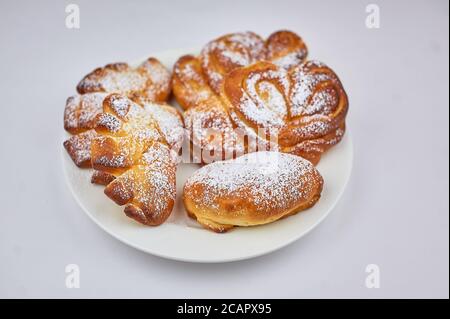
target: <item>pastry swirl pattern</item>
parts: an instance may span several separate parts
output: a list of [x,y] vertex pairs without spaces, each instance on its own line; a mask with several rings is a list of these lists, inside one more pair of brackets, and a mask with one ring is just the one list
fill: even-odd
[[259,62],[250,66],[234,70],[225,78],[222,93],[222,99],[225,103],[231,117],[238,126],[253,132],[263,129],[264,134],[259,138],[266,138],[272,135],[277,135],[278,145],[282,152],[290,153],[304,157],[317,164],[321,154],[340,140],[344,133],[345,125],[345,119],[348,109],[348,101],[347,96],[336,74],[324,64],[316,61],[309,61],[292,68],[287,71],[271,63]]
[[[193,147],[209,153],[214,149],[218,154],[216,160],[234,158],[245,153],[260,150],[276,150],[301,156],[317,165],[322,154],[342,139],[345,131],[345,120],[348,109],[348,99],[342,84],[332,69],[319,61],[305,61],[308,53],[306,45],[298,35],[289,31],[277,31],[265,41],[253,33],[228,34],[209,43],[202,51],[199,57],[189,56],[181,57],[175,65],[172,80],[173,92],[178,102],[185,110],[184,117]],[[213,134],[206,133],[212,130],[217,133]]]

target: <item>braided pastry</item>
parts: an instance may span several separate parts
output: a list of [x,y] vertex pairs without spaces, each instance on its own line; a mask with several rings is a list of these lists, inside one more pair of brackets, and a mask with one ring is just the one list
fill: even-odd
[[311,163],[301,157],[275,152],[259,152],[245,155],[235,159],[211,163],[196,171],[187,181],[184,187],[184,203],[189,216],[196,219],[204,227],[217,232],[224,232],[236,226],[250,226],[270,223],[313,206],[320,198],[323,186],[323,180],[320,174]]
[[[260,150],[277,150],[302,156],[315,164],[320,160],[321,154],[341,140],[345,130],[345,119],[348,108],[348,99],[340,81],[334,72],[323,63],[312,61],[304,62],[308,52],[306,46],[300,37],[290,31],[280,31],[271,35],[265,42],[259,37],[252,33],[230,34],[209,43],[202,51],[199,57],[187,56],[180,58],[175,65],[172,80],[173,91],[178,102],[185,110],[184,114],[186,127],[190,132],[192,147],[202,151],[201,161],[207,163],[208,159],[219,160],[234,158],[245,153]],[[216,153],[205,160],[204,154]]]

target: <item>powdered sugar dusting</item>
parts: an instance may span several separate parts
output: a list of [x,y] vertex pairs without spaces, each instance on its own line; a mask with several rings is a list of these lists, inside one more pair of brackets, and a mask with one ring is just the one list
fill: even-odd
[[[299,65],[290,71],[279,68],[274,68],[267,64],[262,63],[242,70],[241,77],[241,82],[237,81],[227,82],[225,94],[231,96],[234,91],[241,91],[239,103],[235,103],[235,99],[228,99],[232,106],[230,113],[233,120],[237,125],[242,126],[243,122],[251,122],[259,128],[264,128],[267,132],[277,128],[281,133],[280,144],[289,148],[306,139],[317,139],[333,132],[341,125],[348,106],[345,99],[345,94],[339,81],[333,71],[322,63],[313,61]],[[327,140],[323,139],[324,146],[329,145]],[[239,113],[243,115],[243,120],[240,121]],[[234,109],[240,110],[237,115]]]
[[127,168],[137,163],[148,148],[155,141],[166,144],[177,154],[181,146],[184,135],[182,118],[175,109],[167,105],[148,102],[141,105],[136,103],[121,95],[112,94],[105,100],[106,110],[114,113],[103,113],[98,116],[97,131],[105,136],[96,139],[93,152],[95,152],[94,161],[94,166],[101,165],[98,169],[107,168]]
[[75,135],[71,136],[71,137],[63,143],[67,151],[76,165],[80,167],[85,167],[90,166],[91,154],[90,149],[91,151],[91,145],[92,141],[97,135],[94,130],[88,130],[88,131]]
[[236,68],[248,65],[265,58],[266,54],[264,41],[258,36],[250,31],[243,33],[237,33],[226,35],[208,43],[202,51],[200,57],[203,69],[210,85],[217,94],[224,75]]
[[67,99],[66,105],[64,113],[64,126],[67,131],[74,133],[76,133],[94,128],[94,120],[97,114],[102,111],[102,102],[106,95],[105,93],[89,93],[82,95],[76,95],[72,96]]
[[170,87],[170,74],[159,61],[153,58],[149,58],[137,68],[133,68],[125,63],[110,64],[102,68],[98,68],[87,75],[81,80],[77,87],[78,92],[82,94],[93,92],[120,93],[138,101],[143,100],[156,100],[161,101],[166,99],[169,93]]
[[204,109],[196,108],[189,109],[184,115],[187,130],[191,132],[192,142],[206,152],[217,151],[221,152],[220,158],[227,155],[232,156],[235,154],[244,154],[244,141],[240,137],[237,131],[233,129],[233,125],[228,115],[221,105],[212,106],[212,105]]
[[173,85],[174,93],[178,101],[185,109],[201,104],[206,103],[210,100],[216,98],[215,94],[208,85],[207,81],[202,72],[199,59],[192,56],[183,56],[176,63],[173,70]]
[[[111,94],[104,100],[105,112],[98,116],[98,130],[100,135],[93,142],[92,151],[94,168],[107,172],[111,171],[118,175],[105,189],[105,193],[118,204],[126,205],[125,210],[126,214],[142,223],[153,225],[163,222],[169,215],[175,201],[175,178],[177,159],[176,155],[171,149],[183,137],[182,121],[177,112],[167,105],[148,102],[140,105],[121,95]],[[117,169],[121,169],[121,173],[117,173]]]
[[321,154],[325,148],[332,146],[338,143],[342,138],[345,132],[344,128],[337,128],[333,133],[335,134],[329,138],[324,138],[324,137],[313,139],[305,140],[295,145],[295,152],[316,153]]
[[119,95],[111,95],[109,100],[110,102],[110,106],[115,113],[117,115],[121,118],[125,118],[126,114],[127,115],[132,104],[126,97]]
[[[145,93],[147,100],[156,101],[160,101],[163,99],[159,96],[167,96],[170,89],[170,80],[171,76],[169,71],[160,63],[155,59],[150,58],[145,61],[139,68],[140,70],[144,70],[145,74],[151,80],[146,82],[146,86]],[[148,83],[151,82],[151,84]]]
[[[302,200],[309,199],[313,190],[311,186],[321,182],[321,178],[311,163],[297,156],[274,152],[259,152],[245,155],[237,159],[214,163],[203,167],[192,175],[188,180],[185,186],[185,196],[194,201],[197,208],[206,207],[218,209],[222,198],[238,198],[252,204],[256,211],[267,212],[271,210],[286,209]],[[198,184],[202,187],[192,187]],[[200,189],[202,193],[196,193]]]
[[329,93],[330,91],[321,90],[320,87],[323,83],[330,82],[336,85],[336,77],[331,73],[310,72],[312,68],[325,68],[326,66],[319,62],[311,61],[300,66],[293,70],[292,77],[295,84],[291,94],[292,106],[292,110],[291,112],[293,116],[308,115],[312,115],[318,113],[330,113],[330,105],[336,104],[337,102],[335,95]]
[[243,91],[239,107],[240,112],[244,114],[249,119],[253,121],[259,126],[268,127],[268,126],[279,127],[283,125],[287,114],[288,106],[285,98],[289,89],[289,84],[286,73],[281,70],[277,71],[270,70],[263,72],[253,73],[246,79],[245,88],[242,88]]
[[183,123],[181,117],[173,107],[167,105],[163,105],[152,103],[144,103],[143,106],[145,111],[150,113],[153,118],[158,124],[159,130],[170,147],[172,149],[176,152],[180,149],[183,141],[184,134]]
[[119,119],[118,119],[113,115],[106,113],[101,113],[97,118],[97,127],[101,127],[100,126],[105,128],[111,132],[117,132],[119,131],[121,127],[121,123]]
[[[299,36],[289,31],[279,31],[271,35],[265,42],[253,33],[230,34],[219,38],[207,44],[200,54],[200,70],[196,70],[193,65],[197,66],[198,59],[190,57],[192,64],[188,63],[182,68],[175,68],[174,72],[179,75],[180,87],[185,88],[175,93],[177,99],[190,102],[189,109],[185,114],[186,126],[193,137],[193,144],[199,145],[204,151],[217,150],[217,144],[223,141],[231,150],[241,137],[232,133],[238,127],[251,140],[259,145],[265,143],[266,149],[274,149],[274,143],[283,151],[295,153],[295,146],[313,139],[313,143],[320,151],[312,155],[316,159],[333,143],[337,143],[341,139],[339,128],[344,126],[348,103],[346,94],[339,80],[332,70],[322,63],[317,61],[303,62],[307,55],[307,47]],[[205,128],[211,128],[216,131],[215,136],[222,137],[218,140],[213,139]],[[272,136],[280,137],[277,143],[267,138]],[[207,76],[206,85],[202,72]],[[245,152],[250,150],[244,147]]]
[[232,34],[229,38],[230,42],[235,44],[238,46],[248,49],[251,57],[260,58],[264,57],[265,51],[264,53],[265,48],[264,41],[255,34],[251,32],[245,32],[243,33],[236,33]]
[[129,212],[131,207],[133,213],[130,217],[136,219],[141,223],[154,225],[162,223],[169,215],[173,206],[176,195],[175,175],[176,171],[176,164],[171,160],[169,147],[157,142],[151,145],[147,151],[143,155],[141,161],[123,174],[116,178],[112,183],[107,186],[107,194],[114,200],[122,204],[127,204],[125,210]]
[[275,59],[271,60],[271,62],[278,66],[287,70],[291,69],[293,67],[298,65],[303,62],[307,53],[305,49],[301,49],[296,51],[295,51]]

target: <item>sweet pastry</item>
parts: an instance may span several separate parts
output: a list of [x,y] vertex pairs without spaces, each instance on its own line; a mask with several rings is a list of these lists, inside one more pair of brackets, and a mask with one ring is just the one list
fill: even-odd
[[[195,162],[202,162],[206,163],[238,156],[244,153],[245,145],[238,132],[234,130],[235,127],[219,96],[214,93],[207,83],[207,80],[202,71],[200,60],[192,56],[183,56],[175,64],[172,80],[172,84],[175,96],[180,105],[186,109],[184,116],[185,126],[189,136],[192,146],[192,160]],[[211,155],[210,161],[204,157]]]
[[[91,151],[91,160],[93,168],[99,172],[94,175],[92,181],[107,185],[104,190],[105,194],[119,205],[125,205],[125,212],[127,216],[147,225],[158,225],[166,220],[173,208],[176,192],[175,176],[176,172],[178,149],[184,135],[182,118],[175,109],[167,105],[156,104],[150,102],[138,104],[123,95],[114,93],[109,95],[104,99],[102,113],[97,114],[95,121],[95,129],[97,136],[92,140]],[[104,175],[104,173],[114,176]]]
[[[323,187],[323,178],[315,167],[323,153],[342,139],[345,131],[345,121],[348,110],[348,98],[339,78],[329,67],[319,61],[307,61],[308,50],[302,39],[295,33],[288,31],[277,31],[265,39],[252,32],[227,34],[208,43],[198,56],[183,56],[176,62],[172,75],[157,59],[149,58],[136,68],[124,63],[108,64],[87,74],[77,85],[77,94],[67,99],[64,115],[64,129],[72,135],[63,145],[76,165],[83,168],[94,168],[91,183],[104,185],[104,193],[118,205],[123,206],[127,216],[145,225],[161,225],[169,216],[176,201],[176,172],[186,126],[191,146],[192,160],[206,164],[194,173],[183,186],[183,201],[188,214],[206,228],[218,232],[225,232],[236,226],[253,226],[267,224],[312,207],[320,198]],[[174,108],[166,104],[172,88],[178,102],[184,110],[184,117]]]
[[287,31],[279,31],[274,33],[265,41],[259,36],[253,32],[237,33],[228,34],[210,42],[204,47],[200,55],[201,65],[210,86],[218,95],[221,90],[221,85],[225,76],[236,68],[247,66],[259,61],[267,60],[286,68],[299,64],[306,59],[308,53],[306,46],[301,38],[293,32]]
[[275,135],[278,142],[279,151],[302,156],[316,165],[319,161],[322,153],[341,140],[345,130],[345,119],[348,108],[348,101],[347,96],[336,74],[323,63],[315,61],[308,61],[294,67],[287,71],[271,63],[265,62],[259,62],[247,67],[236,69],[227,75],[222,86],[222,98],[234,123],[250,135],[254,134],[259,131],[258,138],[263,139]]
[[[164,102],[170,94],[170,73],[156,58],[149,58],[135,69],[124,63],[109,64],[104,67],[95,69],[83,78],[76,87],[79,94],[67,98],[64,114],[64,130],[74,135],[64,142],[64,146],[76,165],[83,168],[91,167],[90,149],[92,139],[97,135],[94,129],[96,115],[102,112],[104,99],[109,93],[118,92],[126,95],[138,103],[145,103],[150,101],[159,102]],[[92,182],[103,184],[112,178],[105,173],[93,173]]]
[[120,93],[127,96],[136,102],[147,101],[162,102],[166,101],[170,93],[170,72],[156,59],[151,57],[135,68],[131,67],[125,63],[113,63],[97,69],[88,74],[78,83],[77,88],[78,93],[83,94],[97,92],[104,92],[109,93],[113,92]]
[[143,224],[154,226],[159,225],[167,219],[173,208],[176,196],[176,162],[171,158],[170,149],[165,145],[154,141],[142,155],[139,160],[122,174],[118,176],[110,183],[105,188],[104,193],[115,202],[119,205],[125,205],[124,211],[127,216]]
[[94,128],[95,120],[96,115],[102,111],[102,105],[103,99],[109,94],[105,93],[90,93],[82,95],[76,95],[72,96],[67,99],[64,114],[64,129],[71,134],[77,134]]
[[91,156],[90,152],[92,139],[93,140],[97,135],[94,130],[90,130],[71,136],[68,140],[64,141],[63,145],[71,158],[76,165],[81,168],[91,168]]
[[99,171],[94,171],[91,177],[91,183],[105,186],[112,182],[115,178],[115,176],[111,174],[105,172]]
[[89,93],[82,95],[75,95],[68,98],[66,102],[66,106],[64,112],[64,127],[67,132],[73,134],[69,139],[64,142],[64,146],[72,159],[76,165],[83,168],[87,168],[91,167],[90,152],[91,140],[96,136],[96,132],[93,130],[95,125],[95,118],[102,110],[102,105],[103,99],[108,95],[105,93]]
[[207,165],[198,170],[189,178],[184,186],[183,200],[188,214],[206,228],[218,232],[224,232],[236,226],[250,226],[266,224],[306,209],[312,206],[319,200],[323,186],[323,180],[320,174],[310,162],[298,156],[276,152],[258,152],[245,155],[235,159],[216,162]]
[[[345,131],[345,119],[348,108],[348,99],[340,81],[334,72],[324,64],[316,61],[305,61],[307,54],[306,46],[300,37],[290,31],[280,31],[273,34],[265,41],[253,33],[229,34],[211,42],[203,49],[199,57],[189,56],[182,57],[175,63],[172,79],[173,92],[178,102],[185,110],[184,116],[192,147],[201,150],[201,162],[206,163],[216,160],[235,158],[244,153],[265,150],[276,150],[302,156],[315,164],[319,162],[322,153],[341,140]],[[216,156],[208,156],[213,152]]]

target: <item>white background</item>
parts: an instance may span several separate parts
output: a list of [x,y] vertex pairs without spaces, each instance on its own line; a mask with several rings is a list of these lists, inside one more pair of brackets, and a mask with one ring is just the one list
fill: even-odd
[[[365,24],[367,1],[118,1],[74,1],[81,9],[81,29],[72,31],[65,27],[65,7],[70,1],[1,1],[0,6],[0,143],[2,172],[0,183],[0,297],[177,297],[184,298],[221,297],[445,297],[449,297],[449,59],[449,1],[374,1],[381,8],[381,29],[366,29]],[[248,261],[214,265],[192,264],[165,260],[139,252],[117,241],[98,228],[78,207],[65,184],[61,165],[62,117],[65,99],[75,92],[75,85],[87,72],[108,62],[133,61],[154,52],[174,48],[199,46],[220,35],[233,31],[252,30],[264,36],[283,27],[298,32],[308,44],[311,57],[324,61],[338,73],[349,95],[351,105],[348,123],[355,143],[355,163],[352,178],[343,198],[328,218],[314,231],[299,241],[275,253]],[[364,284],[366,264],[377,263],[381,270],[381,289],[367,289]],[[65,288],[65,265],[77,263],[81,271],[81,289]]]

